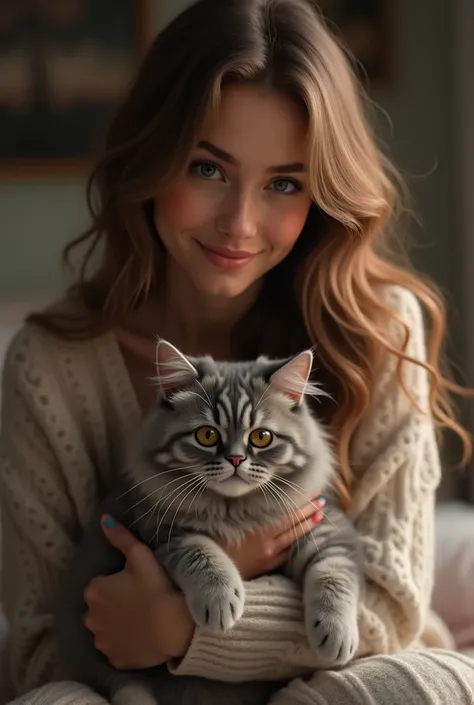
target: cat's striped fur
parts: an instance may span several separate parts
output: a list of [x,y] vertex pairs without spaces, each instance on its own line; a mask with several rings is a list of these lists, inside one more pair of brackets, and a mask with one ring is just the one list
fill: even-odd
[[[342,665],[352,658],[358,645],[357,613],[362,579],[356,532],[333,498],[330,485],[336,468],[327,433],[311,412],[306,397],[322,393],[309,382],[313,355],[308,351],[286,362],[262,359],[249,363],[216,363],[211,358],[188,359],[163,340],[158,347],[157,364],[160,392],[157,404],[147,418],[126,467],[124,490],[103,508],[131,527],[142,540],[148,542],[177,586],[183,591],[196,624],[212,630],[230,629],[243,614],[246,590],[236,567],[214,539],[239,541],[245,532],[277,522],[290,511],[299,522],[298,509],[306,500],[324,492],[328,497],[325,521],[296,543],[283,571],[302,587],[308,637],[324,667]],[[88,683],[111,698],[116,705],[182,705],[232,703],[263,705],[279,684],[227,684],[197,679],[172,678],[163,666],[143,675],[145,687],[138,686],[139,679],[118,674],[94,651],[91,637],[81,625],[83,588],[95,574],[119,570],[120,559],[102,536],[97,522],[87,535],[70,572],[58,620],[58,633],[66,658],[66,676]]]

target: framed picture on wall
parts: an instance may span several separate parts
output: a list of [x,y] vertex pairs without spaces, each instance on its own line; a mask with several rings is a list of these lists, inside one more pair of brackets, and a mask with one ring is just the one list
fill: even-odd
[[76,170],[90,164],[101,145],[110,116],[131,80],[148,41],[147,29],[150,25],[149,0],[0,0],[0,170],[5,177],[37,172],[55,175],[59,170]]
[[392,0],[319,0],[320,9],[327,20],[329,28],[340,38],[356,63],[356,69],[361,79],[371,87],[377,87],[389,84],[393,78],[393,29]]

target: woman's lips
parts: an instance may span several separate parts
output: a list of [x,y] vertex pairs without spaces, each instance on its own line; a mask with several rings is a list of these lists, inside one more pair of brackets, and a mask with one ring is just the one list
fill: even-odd
[[205,245],[198,241],[196,241],[198,245],[209,260],[215,265],[223,269],[238,269],[244,267],[254,259],[256,254],[245,251],[239,251],[221,247]]

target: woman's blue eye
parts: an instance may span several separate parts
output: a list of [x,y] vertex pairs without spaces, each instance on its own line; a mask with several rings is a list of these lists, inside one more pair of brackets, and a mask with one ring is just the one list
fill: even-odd
[[208,180],[216,180],[222,178],[222,175],[217,165],[207,162],[197,162],[191,165],[192,171],[201,177]]
[[271,190],[273,190],[283,194],[289,194],[302,191],[302,186],[297,181],[289,179],[278,179],[273,181],[271,185]]

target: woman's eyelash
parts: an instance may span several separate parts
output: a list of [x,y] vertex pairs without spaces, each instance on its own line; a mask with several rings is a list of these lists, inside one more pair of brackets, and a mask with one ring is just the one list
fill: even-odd
[[299,181],[295,179],[286,177],[278,177],[275,179],[273,179],[272,184],[273,185],[277,183],[291,184],[295,190],[290,192],[287,192],[283,190],[281,191],[275,188],[274,190],[283,194],[287,195],[291,195],[291,193],[298,193],[303,191],[303,184]]
[[220,173],[222,173],[221,167],[217,164],[211,161],[207,160],[194,160],[190,165],[191,170],[196,170],[200,168],[201,167],[206,167],[206,166],[210,167],[214,169]]
[[[222,168],[213,161],[203,159],[191,162],[190,166],[190,170],[195,173],[198,173],[201,177],[210,180],[214,180],[209,176],[204,176],[203,174],[199,174],[199,169],[206,166],[216,170],[220,176],[223,176]],[[274,189],[277,193],[279,192],[285,195],[290,195],[293,193],[301,193],[304,189],[303,184],[299,181],[295,179],[286,177],[278,177],[271,180],[271,185],[278,183],[283,183],[290,184],[294,187],[294,191],[288,192],[284,190]]]

